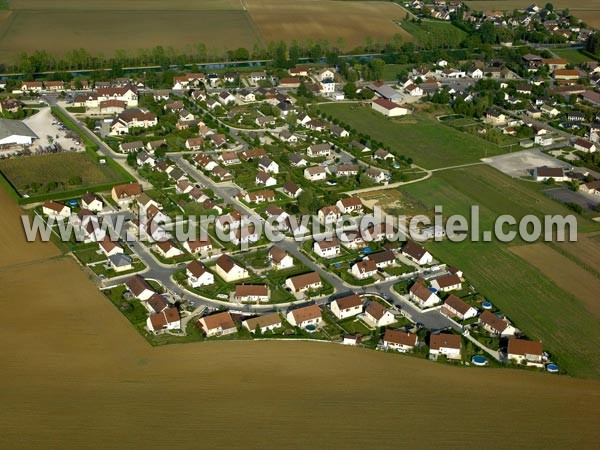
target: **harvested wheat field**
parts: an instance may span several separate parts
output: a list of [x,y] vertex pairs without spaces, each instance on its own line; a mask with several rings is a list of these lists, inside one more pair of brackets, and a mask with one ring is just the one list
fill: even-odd
[[243,11],[226,10],[188,11],[90,11],[13,11],[13,19],[0,29],[0,53],[3,62],[15,59],[20,52],[31,52],[35,50],[45,50],[52,54],[64,55],[67,51],[83,47],[92,54],[114,55],[117,50],[125,50],[134,53],[141,49],[149,49],[161,44],[164,48],[187,49],[203,42],[211,51],[222,52],[227,49],[242,47],[250,48],[260,40],[247,13]]
[[593,274],[587,271],[575,262],[543,243],[534,244],[514,247],[510,247],[510,251],[523,259],[528,263],[532,265],[549,278],[561,288],[578,298],[591,314],[600,320],[600,298],[598,294],[600,291],[600,279]]
[[343,43],[343,48],[352,49],[365,43],[365,38],[369,37],[375,40],[388,40],[396,34],[402,35],[405,40],[410,40],[411,36],[393,21],[403,20],[408,12],[394,3],[373,1],[363,2],[345,2],[322,0],[279,1],[275,0],[244,0],[249,12],[265,42],[281,40],[290,41],[295,39],[301,42],[308,40],[316,41],[320,39],[326,40],[331,44]]
[[596,233],[579,233],[577,242],[569,242],[557,243],[561,251],[563,251],[567,253],[571,259],[576,259],[582,267],[587,268],[600,274],[600,234]]
[[158,10],[162,11],[185,10],[195,11],[202,10],[242,10],[240,0],[170,0],[166,3],[165,0],[130,0],[125,2],[120,0],[10,0],[10,5],[11,9],[20,10],[77,10],[86,11],[109,10],[121,11],[132,10],[139,11]]

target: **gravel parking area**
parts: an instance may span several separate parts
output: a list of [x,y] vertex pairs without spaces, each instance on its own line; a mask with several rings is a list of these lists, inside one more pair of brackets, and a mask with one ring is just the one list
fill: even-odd
[[538,150],[525,150],[521,151],[482,159],[482,161],[488,164],[506,174],[512,177],[520,177],[530,175],[530,170],[534,168],[544,166],[570,168],[569,164],[542,153]]
[[83,151],[85,147],[66,135],[71,132],[62,126],[62,124],[53,117],[50,108],[46,107],[41,109],[34,115],[25,119],[24,122],[39,138],[35,143],[35,149],[50,147],[49,136],[53,139],[53,142],[59,143],[64,151]]

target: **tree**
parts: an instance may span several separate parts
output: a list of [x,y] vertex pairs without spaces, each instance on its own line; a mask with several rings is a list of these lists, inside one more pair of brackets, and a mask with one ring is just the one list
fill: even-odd
[[554,8],[553,4],[552,3],[548,3],[545,5],[545,9],[549,12],[553,12]]
[[298,205],[303,213],[306,213],[310,211],[314,211],[314,195],[311,189],[305,188],[300,194],[298,198]]
[[355,83],[353,82],[348,82],[343,88],[343,90],[345,97],[349,99],[353,99],[356,98],[356,94],[357,88]]

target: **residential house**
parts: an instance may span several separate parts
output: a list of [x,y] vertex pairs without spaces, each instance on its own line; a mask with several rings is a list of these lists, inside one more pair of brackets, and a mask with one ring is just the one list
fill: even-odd
[[455,317],[461,320],[465,320],[476,317],[479,311],[474,307],[468,304],[453,294],[450,294],[446,299],[441,309],[441,313],[449,317]]
[[305,274],[294,276],[287,279],[285,283],[290,290],[295,293],[299,293],[307,291],[311,289],[319,289],[323,287],[322,282],[318,273],[314,272],[310,272]]
[[496,315],[491,312],[486,310],[479,317],[478,321],[482,328],[494,336],[502,337],[513,336],[517,331],[515,327],[511,325],[509,321],[504,317],[500,317]]
[[312,181],[318,181],[325,180],[327,176],[326,169],[322,166],[315,166],[313,167],[309,167],[304,170],[304,176],[307,180]]
[[186,272],[188,283],[190,287],[197,288],[201,286],[214,284],[214,276],[201,261],[194,260],[187,265]]
[[318,214],[318,219],[321,224],[326,225],[332,224],[336,223],[341,216],[340,211],[338,207],[334,205],[335,206],[327,206],[319,209]]
[[315,326],[319,326],[322,322],[322,318],[321,311],[318,305],[314,304],[311,305],[294,309],[287,313],[286,319],[292,326],[296,326],[301,328],[305,328],[310,325]]
[[462,347],[461,337],[457,335],[447,333],[431,334],[429,344],[430,350],[429,354],[433,359],[437,359],[440,355],[444,355],[449,359],[461,359],[461,345]]
[[458,290],[462,289],[462,283],[461,279],[458,275],[454,274],[447,274],[434,278],[431,282],[431,286],[437,290],[443,292],[449,292],[454,290]]
[[123,254],[124,250],[118,243],[111,240],[109,236],[105,236],[103,240],[99,242],[99,246],[101,251],[108,257],[118,254]]
[[277,184],[277,179],[273,177],[268,173],[261,170],[259,170],[255,178],[255,183],[258,185],[269,186],[273,186]]
[[232,104],[236,102],[236,97],[228,91],[225,90],[220,93],[218,97],[218,101],[224,105],[227,105]]
[[312,158],[321,157],[329,157],[331,153],[331,144],[327,143],[323,143],[321,144],[314,144],[308,147],[307,151],[307,155]]
[[320,257],[328,259],[333,258],[340,255],[341,251],[340,244],[339,240],[335,236],[329,240],[325,240],[314,242],[313,247],[313,251]]
[[147,328],[154,333],[158,333],[167,330],[171,330],[180,329],[181,327],[180,315],[178,309],[174,307],[169,307],[171,308],[166,308],[162,311],[158,313],[150,315],[147,320]]
[[298,198],[300,194],[301,194],[303,190],[298,185],[293,182],[288,180],[289,181],[286,181],[283,187],[283,190],[285,194],[293,198]]
[[396,319],[391,311],[387,309],[382,305],[376,301],[372,300],[366,305],[364,319],[366,323],[373,327],[382,327],[390,325],[396,322]]
[[102,212],[104,205],[103,201],[100,196],[94,193],[88,192],[83,195],[81,202],[81,207],[94,212]]
[[425,281],[420,277],[412,286],[409,291],[409,298],[416,303],[419,307],[423,309],[432,307],[436,305],[441,302],[441,299],[425,285]]
[[186,140],[185,145],[186,149],[191,150],[199,150],[203,147],[204,143],[204,138],[200,136],[199,137],[189,138]]
[[402,250],[402,254],[415,262],[420,265],[425,265],[432,264],[433,258],[431,254],[420,245],[412,241],[408,241],[404,246]]
[[261,303],[268,302],[270,294],[269,289],[267,285],[236,285],[234,297],[235,301],[240,302],[254,302]]
[[271,202],[275,200],[275,192],[272,190],[262,190],[250,192],[245,195],[244,200],[249,203],[256,203]]
[[156,241],[154,245],[154,250],[161,256],[166,259],[175,258],[181,256],[185,253],[175,245],[173,241],[169,240]]
[[248,278],[249,274],[247,270],[239,265],[228,255],[224,254],[218,258],[216,262],[215,269],[217,273],[221,278],[227,282],[231,282],[239,280],[244,278]]
[[339,320],[343,320],[357,315],[362,313],[363,307],[363,303],[360,296],[356,294],[352,294],[335,300],[331,303],[330,308],[332,312]]
[[346,177],[359,175],[360,167],[358,164],[339,164],[334,168],[336,177]]
[[129,271],[133,269],[133,264],[132,259],[130,256],[123,253],[118,253],[108,257],[108,260],[110,267],[114,272],[119,273]]
[[139,275],[135,275],[127,280],[126,285],[127,288],[132,295],[142,301],[146,301],[155,294],[155,292],[145,279]]
[[386,350],[393,350],[404,353],[408,352],[414,349],[418,342],[418,338],[416,334],[409,333],[391,329],[386,329],[383,339],[383,345]]
[[506,122],[506,116],[501,112],[495,109],[488,109],[485,114],[484,121],[486,123],[494,125],[504,125]]
[[583,151],[590,153],[596,152],[597,150],[596,144],[590,141],[583,139],[579,138],[575,140],[574,145],[573,145],[575,149]]
[[389,159],[393,161],[395,159],[394,155],[387,151],[381,148],[377,149],[372,156],[372,159],[377,160],[381,160],[385,161]]
[[357,279],[363,280],[369,278],[373,277],[377,272],[377,266],[373,260],[366,259],[355,263],[351,268],[351,272],[353,276]]
[[531,341],[523,339],[510,338],[508,339],[507,354],[508,361],[514,361],[518,363],[526,363],[541,364],[543,360],[543,349],[542,342],[536,341]]
[[297,154],[293,154],[289,156],[290,164],[294,167],[304,167],[308,165],[308,160],[301,156]]
[[202,330],[207,337],[212,337],[229,335],[237,332],[237,328],[229,311],[222,312],[202,317],[198,322]]
[[374,253],[367,255],[364,259],[373,261],[378,269],[382,269],[394,265],[396,258],[392,250],[383,251]]
[[206,254],[210,252],[213,248],[212,241],[208,236],[203,239],[188,240],[183,243],[183,248],[192,254]]
[[336,204],[337,207],[342,214],[348,214],[355,213],[359,214],[363,212],[363,207],[361,199],[358,197],[349,197],[337,201]]
[[264,156],[259,159],[258,166],[259,169],[264,171],[276,174],[279,173],[279,166],[277,163],[267,156]]
[[146,165],[147,165],[152,168],[156,165],[156,159],[144,151],[142,151],[137,154],[136,158],[136,162],[138,166],[138,167],[142,167]]
[[242,326],[252,333],[256,333],[258,329],[262,335],[263,334],[269,331],[273,331],[282,328],[282,322],[280,314],[276,312],[248,319],[242,322]]
[[286,251],[281,248],[277,246],[272,246],[268,252],[268,258],[273,268],[280,270],[293,267],[294,261],[292,257]]
[[71,214],[71,210],[69,206],[50,200],[43,202],[42,209],[42,213],[49,217],[67,219]]
[[387,180],[387,175],[381,170],[373,168],[369,168],[365,171],[365,175],[375,183],[381,183]]

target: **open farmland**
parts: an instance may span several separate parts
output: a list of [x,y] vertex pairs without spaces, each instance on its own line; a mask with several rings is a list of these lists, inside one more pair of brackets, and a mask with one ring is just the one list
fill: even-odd
[[51,1],[43,0],[10,0],[10,8],[16,10],[67,10],[96,11],[100,10],[111,11],[142,11],[157,10],[162,11],[185,10],[194,11],[217,10],[241,10],[242,6],[239,0],[133,0],[126,1],[118,0],[56,0]]
[[[25,194],[32,195],[64,191],[122,181],[122,176],[111,166],[98,164],[88,153],[56,153],[58,154],[37,155],[33,156],[7,159],[0,161],[0,172],[5,176],[21,195]],[[48,183],[57,183],[56,187],[46,190]],[[78,176],[82,179],[73,179]]]
[[[561,366],[573,375],[600,378],[600,360],[597,356],[597,348],[600,343],[598,319],[590,314],[585,304],[571,292],[561,287],[538,269],[510,251],[509,245],[496,241],[484,243],[466,240],[461,243],[443,242],[426,244],[431,252],[445,262],[460,267],[476,288],[494,304],[503,310],[530,338],[543,340],[545,347],[555,355]],[[435,205],[444,205],[444,217],[459,213],[468,218],[470,205],[480,205],[480,230],[492,229],[493,222],[499,215],[510,214],[518,220],[525,215],[561,214],[566,215],[570,213],[564,206],[542,195],[535,184],[513,179],[487,166],[473,167],[436,172],[433,177],[425,181],[400,188],[402,192],[410,195],[428,206],[430,213]],[[598,224],[579,217],[579,232],[598,230]]]
[[290,41],[295,39],[302,42],[311,39],[313,42],[323,38],[333,44],[343,43],[342,48],[349,49],[364,44],[366,36],[375,40],[387,40],[396,34],[402,35],[406,41],[411,39],[410,35],[393,21],[405,19],[407,11],[393,3],[373,1],[361,2],[340,2],[325,0],[301,0],[297,1],[261,0],[244,0],[249,12],[265,42],[281,40]]
[[413,158],[415,163],[429,169],[476,162],[483,157],[503,153],[502,149],[495,145],[450,127],[442,125],[436,120],[424,114],[414,114],[401,118],[389,119],[374,111],[369,106],[359,106],[352,104],[328,104],[318,106],[324,112],[349,125],[360,133],[365,133],[389,146],[398,154]]
[[411,36],[393,21],[405,18],[406,11],[396,4],[384,2],[339,2],[327,0],[278,1],[272,0],[177,0],[167,3],[161,0],[144,0],[125,2],[114,0],[103,1],[61,0],[54,2],[39,0],[16,0],[11,3],[12,11],[2,11],[0,18],[0,54],[3,62],[15,62],[20,52],[32,52],[36,50],[45,50],[52,54],[64,55],[67,51],[83,47],[91,53],[111,56],[118,50],[125,50],[131,54],[158,46],[189,51],[199,44],[205,44],[209,55],[220,56],[225,50],[241,47],[252,49],[255,44],[263,45],[271,41],[285,40],[312,41],[323,39],[349,50],[365,42],[365,38],[384,41],[397,34],[402,34],[407,41]]
[[20,52],[30,52],[34,50],[45,50],[50,53],[63,55],[70,50],[83,47],[93,54],[113,55],[117,50],[123,49],[134,53],[141,49],[148,49],[158,45],[180,49],[193,48],[196,44],[204,43],[214,54],[220,54],[227,49],[241,47],[250,48],[260,40],[247,13],[243,11],[119,11],[14,11],[8,29],[0,31],[0,54],[12,62]]
[[580,234],[578,237],[578,241],[573,243],[569,242],[559,243],[556,244],[560,250],[562,252],[566,253],[570,258],[575,260],[578,264],[592,272],[600,273],[600,234],[596,233],[591,233],[587,234]]
[[569,292],[577,298],[596,319],[600,320],[600,298],[597,293],[600,292],[600,279],[589,272],[585,270],[576,263],[567,258],[543,243],[536,244],[510,247],[511,251],[539,270],[546,276],[564,290]]
[[[460,442],[489,440],[489,427],[481,417],[493,409],[512,412],[503,420],[503,431],[520,437],[510,441],[510,448],[592,448],[600,438],[597,424],[600,419],[600,384],[596,381],[511,370],[458,368],[409,357],[321,343],[294,342],[234,341],[150,347],[115,307],[89,281],[75,262],[67,258],[14,267],[21,256],[13,254],[0,262],[0,305],[7,317],[24,317],[28,320],[6,322],[0,331],[2,399],[0,448],[90,449],[127,448],[196,448],[200,438],[204,448],[246,448],[250,442],[261,448],[298,448],[298,442],[311,442],[312,448],[365,448],[378,441],[378,448],[396,448],[399,442],[408,447],[456,448]],[[25,244],[17,227],[9,227],[0,237],[0,249],[9,241],[16,251],[30,245],[30,259],[44,259],[51,244]],[[176,411],[176,428],[194,432],[165,433],[164,427],[148,427],[148,411],[155,411],[159,404]],[[397,409],[400,402],[412,411],[394,426],[365,426],[365,420],[376,420],[385,411]],[[6,219],[17,223],[18,210],[2,190],[0,200]]]

